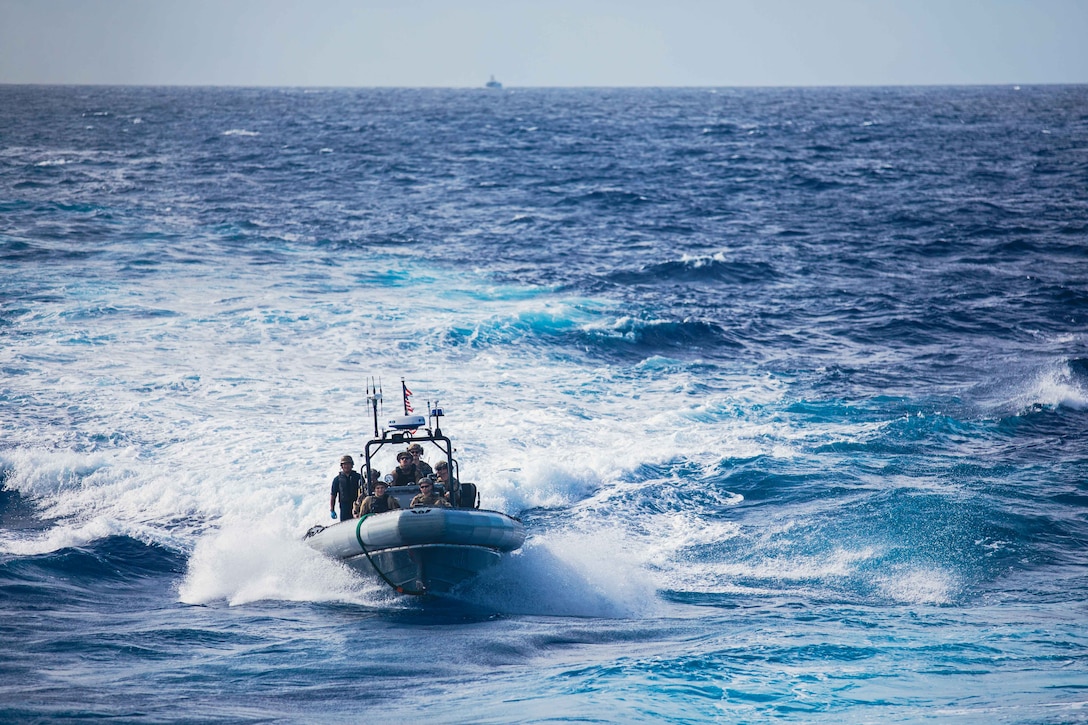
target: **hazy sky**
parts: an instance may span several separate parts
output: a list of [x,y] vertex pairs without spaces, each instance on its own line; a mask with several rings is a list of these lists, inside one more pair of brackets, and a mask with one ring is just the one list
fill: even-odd
[[684,86],[1088,83],[1088,0],[520,0],[0,0],[0,83],[479,87],[492,73],[507,86]]

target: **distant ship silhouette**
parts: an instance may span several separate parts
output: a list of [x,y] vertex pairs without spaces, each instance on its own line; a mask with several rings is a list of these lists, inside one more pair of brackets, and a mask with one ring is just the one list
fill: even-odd
[[490,79],[485,85],[486,88],[493,89],[502,89],[502,84],[495,79],[494,75],[491,75]]

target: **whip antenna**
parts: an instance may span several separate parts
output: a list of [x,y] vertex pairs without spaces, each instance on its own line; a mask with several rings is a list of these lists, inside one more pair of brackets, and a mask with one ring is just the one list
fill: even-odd
[[378,418],[378,407],[382,398],[378,384],[372,378],[367,381],[368,403],[372,410],[374,429],[374,436],[378,437],[379,433]]

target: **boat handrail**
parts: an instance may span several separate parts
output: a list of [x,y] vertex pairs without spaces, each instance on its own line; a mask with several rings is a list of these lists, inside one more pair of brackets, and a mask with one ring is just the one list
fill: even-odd
[[452,441],[440,432],[427,429],[424,435],[417,435],[410,431],[399,431],[383,430],[380,438],[374,438],[367,442],[364,451],[364,463],[365,473],[364,480],[369,488],[373,459],[378,452],[387,445],[410,445],[414,443],[431,442],[438,448],[447,462],[451,473],[451,485],[452,503],[459,507],[461,503],[460,499],[459,464],[453,456]]

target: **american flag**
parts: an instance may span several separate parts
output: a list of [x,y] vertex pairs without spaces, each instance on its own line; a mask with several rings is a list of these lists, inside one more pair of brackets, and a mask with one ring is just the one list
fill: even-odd
[[412,393],[406,386],[406,385],[402,379],[402,383],[404,406],[404,410],[406,415],[412,413],[413,409],[409,399]]

